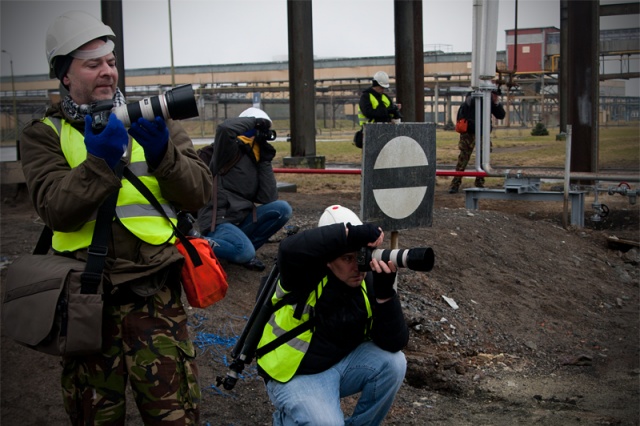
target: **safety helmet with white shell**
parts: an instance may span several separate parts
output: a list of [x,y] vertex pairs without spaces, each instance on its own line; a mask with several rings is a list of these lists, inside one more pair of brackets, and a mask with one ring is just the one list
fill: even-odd
[[325,226],[337,223],[341,223],[345,224],[350,223],[353,225],[362,225],[362,222],[358,216],[351,210],[345,207],[338,205],[333,205],[326,208],[320,218],[318,223],[318,227]]
[[[115,39],[115,34],[111,28],[93,16],[83,11],[69,11],[56,18],[47,31],[46,38],[46,53],[50,70],[49,74],[51,78],[56,78],[55,68],[54,67],[56,58],[68,55],[87,43],[93,40],[104,37],[111,39]],[[113,46],[112,40],[109,46]]]
[[389,88],[390,84],[389,83],[389,77],[387,73],[383,71],[379,71],[374,74],[373,78],[378,84],[379,85],[384,88]]
[[272,121],[265,111],[255,107],[250,107],[242,112],[239,116],[240,117],[249,117],[260,118],[265,119],[272,123]]

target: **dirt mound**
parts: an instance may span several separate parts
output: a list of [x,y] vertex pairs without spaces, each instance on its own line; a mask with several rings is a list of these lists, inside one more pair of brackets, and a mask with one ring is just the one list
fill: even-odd
[[[409,363],[406,379],[386,423],[400,425],[506,425],[521,424],[576,425],[595,424],[638,425],[640,403],[639,252],[632,244],[610,245],[609,236],[638,242],[639,209],[622,198],[606,199],[610,214],[596,226],[587,219],[585,229],[564,229],[561,225],[561,206],[551,203],[483,202],[479,211],[464,210],[464,195],[446,195],[446,189],[436,188],[433,227],[399,232],[399,244],[402,248],[429,246],[436,252],[435,268],[429,273],[401,270],[399,292],[412,337],[405,352]],[[270,425],[272,408],[252,363],[231,392],[216,387],[216,376],[226,375],[230,351],[250,314],[261,274],[225,264],[230,280],[228,297],[208,309],[190,309],[193,338],[199,348],[203,424]],[[30,351],[2,337],[2,423],[18,425],[67,424],[59,394],[60,367],[56,358]],[[4,266],[19,254],[29,252],[34,245],[41,225],[26,201],[11,196],[2,203],[1,255]],[[321,194],[281,193],[295,208],[291,223],[303,229],[315,226],[324,207],[340,203],[358,212],[360,199],[357,193]],[[265,263],[273,262],[281,232],[258,253]],[[130,403],[130,425],[141,424]],[[344,400],[345,411],[354,405],[355,398]]]

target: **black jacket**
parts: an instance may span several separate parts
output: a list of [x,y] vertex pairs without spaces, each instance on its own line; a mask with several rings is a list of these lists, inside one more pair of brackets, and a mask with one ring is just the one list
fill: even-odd
[[[346,356],[364,341],[370,339],[382,349],[393,352],[403,349],[408,342],[408,328],[405,321],[397,294],[391,300],[381,304],[376,302],[372,283],[375,278],[371,272],[367,274],[367,292],[366,296],[360,287],[354,288],[348,286],[333,275],[325,264],[354,248],[348,247],[344,225],[341,223],[308,230],[286,238],[280,243],[278,263],[281,274],[281,284],[284,289],[297,294],[299,299],[305,300],[311,291],[327,276],[328,281],[316,305],[317,320],[311,344],[296,374],[311,374],[324,371]],[[368,335],[364,333],[368,325],[366,305],[363,297],[368,297],[373,312],[372,323]]]
[[[252,212],[255,204],[264,204],[278,200],[277,185],[271,162],[275,155],[275,148],[266,141],[261,141],[256,138],[253,143],[259,145],[259,160],[250,146],[237,138],[256,127],[256,119],[252,117],[229,118],[219,125],[216,131],[213,153],[209,167],[216,180],[217,194],[217,205],[216,224],[229,222],[238,225]],[[211,229],[213,202],[198,211],[198,224],[202,234],[207,232]]]
[[[392,118],[401,118],[399,117],[392,116],[389,111],[388,107],[386,107],[383,101],[383,97],[389,99],[389,108],[393,109],[394,104],[390,97],[384,93],[379,93],[374,90],[372,86],[364,91],[363,91],[359,101],[359,107],[362,114],[369,120],[373,119],[377,123],[390,123]],[[370,96],[371,94],[377,99],[379,103],[378,107],[374,109],[371,103]]]
[[[468,123],[467,134],[475,134],[475,109],[476,101],[471,95],[467,95],[465,101],[459,109],[457,116],[457,120],[463,118],[467,119]],[[496,104],[492,102],[491,105],[491,114],[495,117],[500,120],[506,116],[506,112],[503,107],[501,103]]]

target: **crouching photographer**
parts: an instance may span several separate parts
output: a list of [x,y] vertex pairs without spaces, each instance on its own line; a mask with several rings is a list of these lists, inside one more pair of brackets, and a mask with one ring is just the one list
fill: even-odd
[[[325,210],[317,228],[306,230],[286,238],[280,244],[277,264],[280,272],[280,278],[273,297],[274,311],[264,328],[256,353],[259,374],[265,379],[268,394],[276,409],[273,415],[273,425],[313,424],[320,418],[327,424],[378,425],[384,420],[403,381],[406,370],[406,360],[402,350],[408,342],[408,330],[394,285],[397,268],[393,262],[372,258],[369,264],[370,272],[360,271],[358,264],[358,252],[363,247],[374,249],[383,243],[384,231],[373,224],[363,224],[353,212],[341,206],[332,206]],[[358,393],[362,393],[353,412],[346,416],[341,410],[340,399]]]
[[237,264],[254,271],[263,271],[265,266],[256,253],[264,244],[288,222],[292,213],[291,207],[286,201],[278,199],[277,184],[273,170],[272,161],[276,154],[276,150],[270,142],[276,139],[276,133],[272,128],[272,121],[266,112],[258,108],[252,107],[245,110],[237,117],[228,119],[218,125],[209,166],[214,178],[215,191],[210,202],[198,212],[198,226],[202,233],[212,244],[215,255],[222,260]]

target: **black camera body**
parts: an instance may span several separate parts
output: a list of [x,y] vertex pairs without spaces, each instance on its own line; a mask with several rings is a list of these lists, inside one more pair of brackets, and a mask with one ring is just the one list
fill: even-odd
[[434,263],[434,253],[431,247],[427,247],[404,249],[373,249],[369,247],[362,247],[357,254],[357,261],[359,270],[365,272],[371,270],[370,263],[373,258],[386,262],[391,261],[399,268],[407,268],[416,271],[422,271],[427,272],[432,270]]
[[103,100],[95,102],[91,104],[92,128],[93,132],[97,134],[101,132],[106,126],[108,122],[109,117],[113,108],[113,101],[109,99],[110,100]]
[[394,119],[403,119],[403,117],[397,105],[398,104],[392,104],[392,105],[388,110],[389,113],[392,114]]
[[256,138],[260,140],[269,141],[273,141],[276,139],[277,135],[276,131],[271,129],[257,129],[256,134]]
[[95,134],[99,133],[106,127],[110,114],[113,113],[124,123],[125,127],[129,127],[131,123],[136,121],[141,117],[151,120],[158,116],[168,119],[178,120],[195,117],[199,115],[194,93],[193,89],[191,85],[183,85],[167,91],[164,95],[156,96],[145,98],[137,102],[127,104],[114,108],[112,100],[103,100],[92,103],[90,107],[90,112],[92,119],[92,129]]

